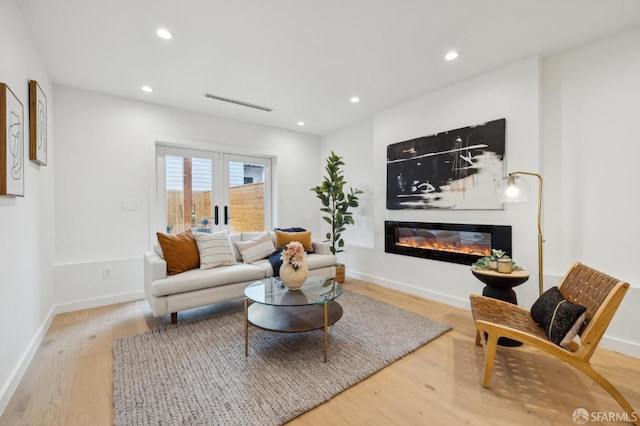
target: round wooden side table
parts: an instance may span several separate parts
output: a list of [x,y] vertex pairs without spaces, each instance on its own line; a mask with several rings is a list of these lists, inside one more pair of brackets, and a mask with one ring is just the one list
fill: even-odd
[[473,275],[486,285],[483,291],[483,296],[491,297],[518,305],[516,294],[513,288],[525,282],[529,279],[529,272],[522,270],[517,270],[510,273],[503,273],[492,270],[472,269],[471,271]]

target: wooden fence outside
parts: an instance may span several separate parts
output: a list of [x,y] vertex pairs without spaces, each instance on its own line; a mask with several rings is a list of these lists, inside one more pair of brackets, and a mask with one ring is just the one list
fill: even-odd
[[[230,187],[230,232],[255,231],[264,231],[264,183],[257,183]],[[167,191],[167,230],[175,234],[194,227],[194,230],[203,229],[201,220],[206,217],[210,226],[213,221],[213,214],[211,202],[211,192],[193,192],[192,199],[192,211],[185,216],[183,191]],[[219,218],[221,224],[224,220],[224,208],[220,205]]]
[[247,184],[230,188],[230,215],[232,218],[230,221],[230,228],[231,232],[251,231],[264,231],[265,224],[264,207],[264,183],[255,183],[253,184]]

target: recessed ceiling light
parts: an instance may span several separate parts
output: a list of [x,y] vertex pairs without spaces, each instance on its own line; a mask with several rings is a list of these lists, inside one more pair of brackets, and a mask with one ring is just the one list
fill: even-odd
[[141,89],[143,91],[149,93],[153,92],[153,89],[149,86],[142,86]]
[[361,100],[360,99],[358,96],[354,96],[350,98],[350,101],[353,103],[357,103]]
[[303,126],[306,124],[302,121],[300,121],[296,124],[298,124],[298,126]]
[[158,28],[156,32],[157,36],[163,39],[168,40],[172,39],[173,37],[172,33],[168,30],[164,28]]
[[451,61],[457,58],[458,57],[458,53],[455,51],[451,51],[447,53],[444,58],[448,61]]

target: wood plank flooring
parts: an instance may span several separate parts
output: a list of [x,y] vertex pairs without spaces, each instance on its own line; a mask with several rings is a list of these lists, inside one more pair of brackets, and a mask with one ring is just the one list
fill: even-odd
[[[485,425],[573,425],[572,412],[580,406],[590,412],[623,412],[614,400],[593,381],[565,364],[531,348],[498,348],[491,390],[481,387],[483,360],[482,349],[474,344],[475,332],[470,312],[447,305],[361,281],[347,278],[345,288],[450,324],[454,329],[316,408],[291,421],[289,425],[451,425],[462,424]],[[133,335],[170,323],[169,316],[154,319],[146,302],[142,300],[57,315],[13,397],[0,419],[0,425],[111,425],[114,419],[112,342],[118,338]],[[593,357],[592,364],[617,387],[636,409],[640,409],[640,359],[599,348]],[[241,300],[179,313],[179,321],[191,321],[217,313],[243,309]]]

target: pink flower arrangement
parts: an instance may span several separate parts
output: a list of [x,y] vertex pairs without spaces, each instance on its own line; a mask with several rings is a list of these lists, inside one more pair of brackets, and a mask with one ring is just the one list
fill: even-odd
[[288,263],[292,265],[295,271],[306,263],[306,253],[303,246],[300,242],[296,241],[292,241],[286,245],[286,248],[282,252],[281,256],[284,263]]

